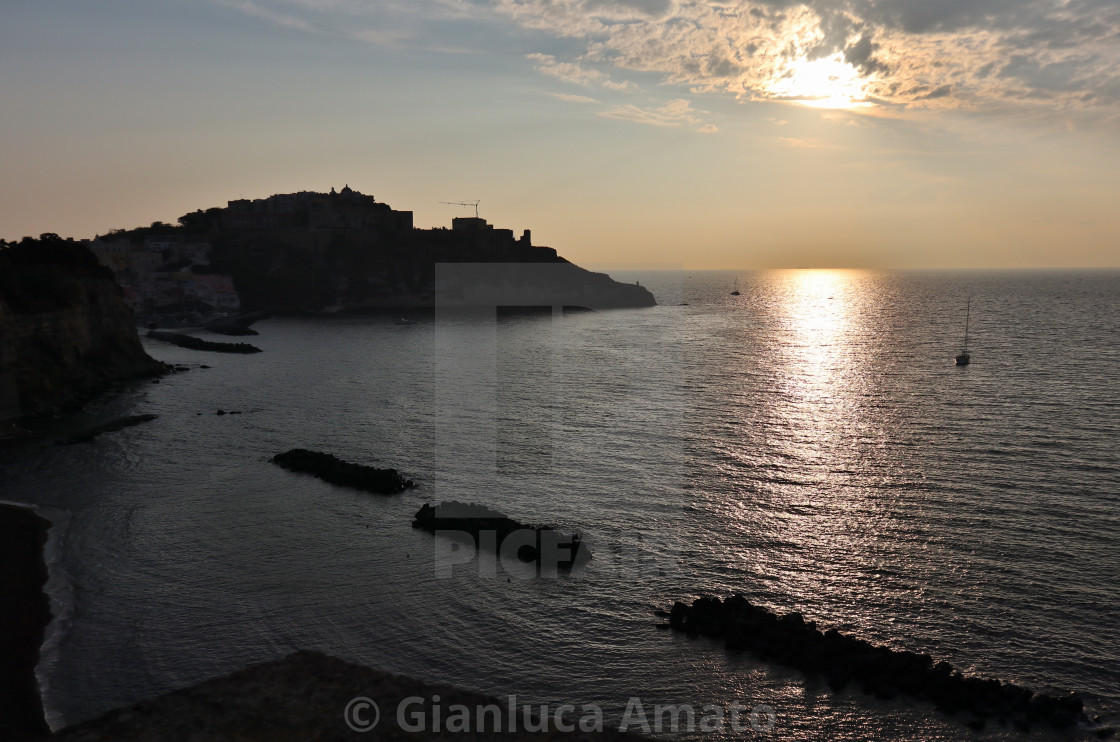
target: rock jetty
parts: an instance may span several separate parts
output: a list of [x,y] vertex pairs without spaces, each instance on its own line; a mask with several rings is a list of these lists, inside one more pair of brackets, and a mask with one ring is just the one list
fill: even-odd
[[852,684],[877,698],[888,699],[901,695],[927,700],[949,715],[961,713],[972,717],[965,723],[973,729],[982,729],[989,718],[1012,723],[1018,730],[1027,731],[1035,724],[1061,729],[1088,722],[1082,699],[1075,694],[1053,696],[995,679],[964,676],[945,661],[935,662],[929,654],[895,650],[839,633],[836,629],[820,630],[815,622],[805,620],[799,612],[779,615],[751,603],[740,594],[722,600],[718,597],[701,597],[688,604],[676,601],[671,610],[657,613],[670,619],[668,626],[677,631],[723,639],[730,650],[750,650],[760,658],[796,668],[809,675],[825,677],[835,693]]
[[455,531],[469,533],[478,545],[490,544],[501,553],[503,544],[516,533],[518,541],[525,541],[517,548],[517,558],[525,562],[535,562],[541,565],[554,557],[556,569],[567,570],[591,560],[591,550],[583,543],[579,534],[567,535],[547,525],[536,526],[523,524],[483,505],[450,501],[434,506],[425,503],[414,516],[413,527],[435,533],[439,531]]
[[415,486],[414,481],[404,479],[394,468],[383,469],[347,462],[331,454],[296,448],[274,456],[272,462],[292,472],[311,474],[331,484],[357,489],[378,494],[396,494]]
[[182,347],[190,349],[230,353],[249,354],[262,352],[261,349],[247,343],[227,343],[208,341],[187,334],[153,330],[147,332],[147,337],[170,343]]

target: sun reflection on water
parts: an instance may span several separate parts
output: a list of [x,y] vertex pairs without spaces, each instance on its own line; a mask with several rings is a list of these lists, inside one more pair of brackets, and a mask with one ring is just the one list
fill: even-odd
[[766,281],[768,323],[772,329],[764,348],[755,396],[762,408],[753,410],[743,424],[753,428],[740,455],[751,469],[750,496],[737,504],[745,535],[760,548],[743,551],[743,570],[781,585],[792,606],[813,605],[824,594],[844,595],[853,624],[867,625],[865,610],[881,601],[884,576],[903,569],[884,546],[898,526],[889,483],[900,473],[883,455],[883,443],[890,435],[867,409],[868,400],[879,396],[880,375],[874,368],[874,313],[868,309],[876,299],[867,294],[869,276],[859,270],[795,270],[770,273]]
[[[842,361],[847,350],[842,341],[851,321],[848,304],[852,278],[848,271],[830,270],[802,270],[782,273],[780,278],[785,284],[781,292],[785,298],[783,308],[788,317],[788,346],[802,363],[802,367],[795,370],[799,379],[810,383],[810,388],[818,389],[828,385],[837,362]],[[805,376],[811,370],[813,374]]]

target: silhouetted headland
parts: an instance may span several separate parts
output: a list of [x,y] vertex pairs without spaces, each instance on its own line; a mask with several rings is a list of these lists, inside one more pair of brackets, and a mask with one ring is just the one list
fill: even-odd
[[497,228],[478,217],[453,218],[451,228],[417,229],[411,211],[399,211],[345,186],[341,191],[279,194],[262,199],[229,201],[226,206],[186,213],[175,226],[157,222],[148,227],[113,231],[90,242],[90,248],[116,273],[138,316],[174,318],[180,324],[209,314],[262,311],[287,313],[436,307],[439,294],[437,264],[468,264],[552,266],[547,274],[511,268],[500,276],[526,291],[530,305],[566,305],[598,308],[654,306],[654,296],[642,286],[621,283],[571,264],[550,247],[533,245],[529,229],[515,238],[513,230]]

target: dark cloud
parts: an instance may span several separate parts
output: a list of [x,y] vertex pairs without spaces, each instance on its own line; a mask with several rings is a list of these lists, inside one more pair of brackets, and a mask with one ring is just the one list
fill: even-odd
[[736,77],[742,70],[741,67],[725,57],[717,55],[712,55],[707,59],[703,70],[705,74],[711,77],[726,78]]
[[952,92],[952,85],[947,84],[938,87],[931,91],[922,95],[914,97],[917,100],[934,100],[948,97]]
[[618,9],[636,11],[651,17],[662,17],[672,8],[672,0],[586,0],[585,7],[589,10],[609,10]]
[[872,34],[868,31],[863,34],[857,42],[844,49],[844,57],[845,61],[860,70],[863,75],[869,75],[875,73],[887,74],[889,70],[887,65],[872,56],[878,47],[872,40]]
[[1013,78],[1032,87],[1050,91],[1069,91],[1078,90],[1084,87],[1083,75],[1086,68],[1091,67],[1088,60],[1072,60],[1041,65],[1036,59],[1021,55],[1013,56],[998,74],[1003,78]]
[[1029,0],[881,0],[866,3],[869,7],[865,17],[876,22],[898,28],[908,33],[921,34],[935,32],[955,31],[970,27],[989,26],[1005,22],[1017,8],[1021,12],[1024,7],[1034,4]]

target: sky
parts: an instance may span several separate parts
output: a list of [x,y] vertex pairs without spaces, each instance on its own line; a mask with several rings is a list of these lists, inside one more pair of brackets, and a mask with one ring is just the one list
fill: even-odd
[[722,0],[1,0],[0,5],[0,239],[51,232],[79,238],[166,220],[238,199],[349,186],[414,215],[417,227],[445,226],[474,209],[441,202],[479,202],[479,215],[499,227],[532,230],[534,243],[549,245],[576,263],[742,269],[782,267],[937,268],[1120,267],[1120,4],[1113,0]]

